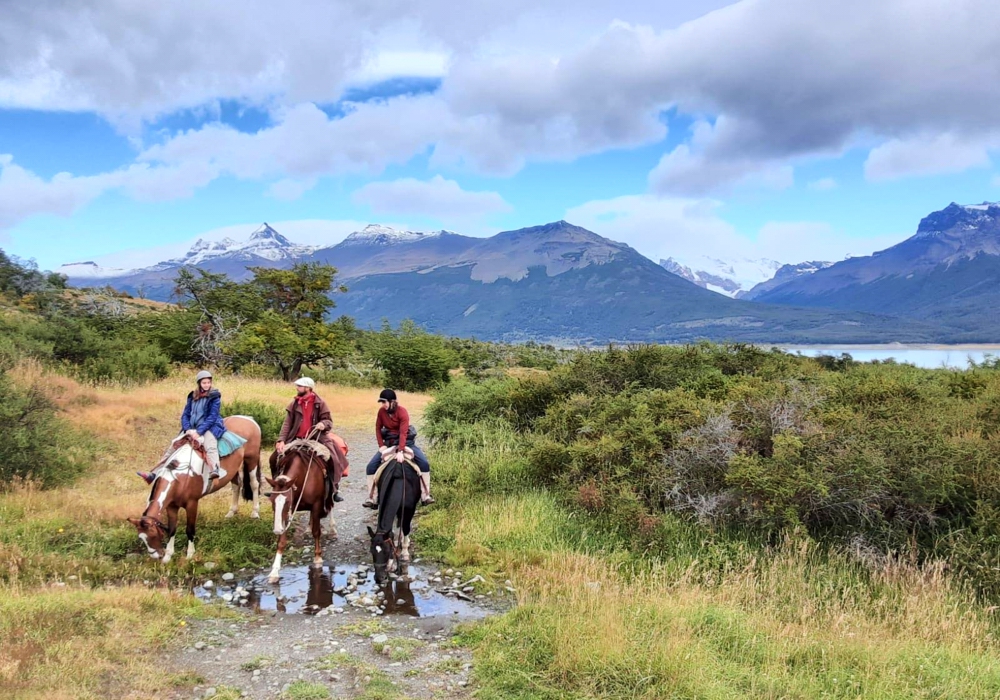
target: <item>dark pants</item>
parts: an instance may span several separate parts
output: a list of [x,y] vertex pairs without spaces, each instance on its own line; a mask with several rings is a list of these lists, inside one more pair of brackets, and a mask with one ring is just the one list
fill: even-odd
[[[422,473],[429,473],[430,469],[429,461],[420,448],[415,445],[414,441],[408,441],[407,446],[414,451],[414,461]],[[366,475],[374,475],[377,471],[383,460],[381,453],[377,452],[371,459],[366,468]],[[386,446],[395,446],[395,443],[386,442]]]

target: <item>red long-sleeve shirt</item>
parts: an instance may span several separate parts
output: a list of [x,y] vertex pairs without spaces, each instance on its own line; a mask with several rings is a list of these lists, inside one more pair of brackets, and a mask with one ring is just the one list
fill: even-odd
[[384,440],[380,429],[384,427],[391,433],[397,433],[400,437],[399,441],[403,447],[406,445],[406,437],[410,423],[410,418],[406,409],[398,404],[395,411],[392,415],[384,407],[380,409],[377,415],[376,426],[376,435],[379,447],[384,447]]

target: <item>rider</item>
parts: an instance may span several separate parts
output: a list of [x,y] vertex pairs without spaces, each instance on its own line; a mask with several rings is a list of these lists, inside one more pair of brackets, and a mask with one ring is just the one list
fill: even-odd
[[[287,441],[297,439],[313,439],[319,442],[330,451],[332,457],[326,464],[326,470],[333,487],[333,500],[339,502],[344,499],[337,492],[342,475],[339,463],[335,456],[337,453],[331,438],[332,422],[331,412],[326,402],[315,393],[315,381],[308,377],[300,377],[295,383],[297,395],[286,408],[286,417],[281,429],[275,449],[280,453],[284,452]],[[310,437],[314,430],[316,434]]]
[[[424,492],[420,503],[429,504],[436,502],[430,495],[430,466],[426,456],[415,444],[416,431],[412,428],[407,410],[399,404],[394,389],[384,389],[380,394],[378,401],[380,407],[376,419],[376,438],[380,449],[372,458],[366,467],[366,484],[369,497],[362,505],[368,508],[377,508],[377,496],[372,496],[375,475],[386,454],[394,447],[399,446],[400,436],[404,436],[403,441],[405,446],[412,450],[414,461],[420,469]],[[396,461],[402,463],[407,458],[401,448],[396,451]]]
[[[178,437],[186,435],[199,442],[204,448],[210,469],[209,479],[216,479],[220,477],[220,467],[218,441],[226,431],[221,414],[221,392],[213,387],[213,378],[210,372],[203,370],[196,375],[197,389],[188,394],[185,407],[181,416],[181,433]],[[159,467],[175,450],[174,439],[157,464]],[[150,484],[155,478],[155,474],[147,472],[136,473]]]

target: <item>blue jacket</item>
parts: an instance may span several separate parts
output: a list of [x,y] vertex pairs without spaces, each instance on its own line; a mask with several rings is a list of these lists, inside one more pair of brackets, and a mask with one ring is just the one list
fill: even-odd
[[211,432],[217,439],[221,439],[226,430],[221,415],[221,391],[212,388],[206,399],[208,405],[204,415],[197,425],[193,425],[191,421],[192,409],[195,398],[195,392],[189,393],[185,407],[181,417],[182,432],[194,428],[200,436],[207,432]]

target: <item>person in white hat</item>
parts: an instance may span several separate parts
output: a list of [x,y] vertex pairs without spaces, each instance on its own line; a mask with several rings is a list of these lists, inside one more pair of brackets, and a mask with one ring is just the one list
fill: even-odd
[[[196,375],[197,388],[188,394],[185,406],[181,416],[181,435],[187,434],[202,443],[211,469],[209,479],[220,478],[220,464],[218,441],[226,430],[221,414],[221,392],[213,387],[213,376],[209,371],[203,370]],[[153,473],[145,472],[136,473],[150,484],[155,478],[155,468]],[[173,440],[161,459],[157,468],[174,452]]]
[[337,493],[343,469],[336,456],[338,453],[331,437],[332,425],[332,417],[330,409],[324,400],[315,393],[315,381],[308,377],[302,377],[294,382],[297,394],[286,408],[286,417],[279,434],[275,449],[279,453],[283,453],[287,442],[297,439],[314,439],[329,449],[334,458],[326,464],[327,471],[333,486],[333,500],[338,502],[344,499]]

